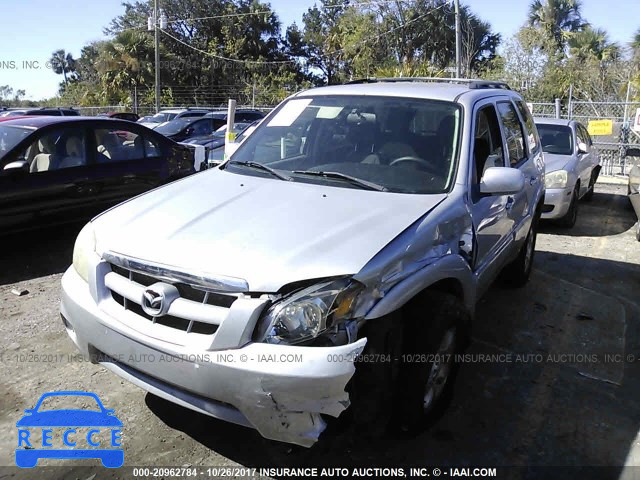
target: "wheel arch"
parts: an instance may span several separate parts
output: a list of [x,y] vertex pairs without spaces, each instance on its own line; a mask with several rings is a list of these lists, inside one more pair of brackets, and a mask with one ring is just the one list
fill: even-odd
[[398,283],[385,293],[384,297],[364,316],[367,320],[381,317],[401,309],[411,301],[418,298],[428,292],[437,291],[452,294],[464,304],[470,316],[474,315],[476,298],[476,284],[474,275],[469,266],[468,262],[459,255],[449,255],[427,266]]

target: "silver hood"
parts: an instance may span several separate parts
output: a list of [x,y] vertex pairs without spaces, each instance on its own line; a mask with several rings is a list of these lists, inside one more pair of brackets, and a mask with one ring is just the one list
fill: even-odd
[[284,285],[296,281],[357,273],[372,257],[406,228],[441,202],[447,195],[411,195],[326,186],[241,175],[216,169],[188,177],[128,201],[94,219],[98,254],[109,251],[151,262],[164,264],[180,271],[246,279],[251,291],[274,292]]
[[572,159],[572,155],[560,155],[556,154],[544,153],[543,155],[545,166],[545,172],[548,173],[559,170],[563,169]]

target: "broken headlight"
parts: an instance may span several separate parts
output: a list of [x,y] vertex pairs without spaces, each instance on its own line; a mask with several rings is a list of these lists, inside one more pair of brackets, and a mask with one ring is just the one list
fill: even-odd
[[357,297],[365,287],[361,284],[348,278],[342,278],[337,280],[320,283],[292,294],[273,304],[262,317],[257,327],[256,336],[257,341],[276,344],[280,343],[295,344],[314,338],[341,321],[349,319],[355,310]]

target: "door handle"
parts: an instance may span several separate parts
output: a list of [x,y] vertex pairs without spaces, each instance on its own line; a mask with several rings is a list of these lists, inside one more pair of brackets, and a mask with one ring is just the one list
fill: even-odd
[[511,210],[513,207],[515,203],[514,197],[510,196],[509,196],[506,203],[505,207],[507,210]]
[[530,178],[530,185],[535,185],[533,184],[537,183],[537,177],[533,176],[531,177]]

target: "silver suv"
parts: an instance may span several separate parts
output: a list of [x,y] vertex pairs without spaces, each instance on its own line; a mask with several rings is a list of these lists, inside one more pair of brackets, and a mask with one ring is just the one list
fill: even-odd
[[356,426],[383,425],[392,420],[408,428],[420,428],[445,404],[456,367],[456,353],[465,346],[476,302],[502,270],[512,286],[524,285],[530,275],[544,190],[544,166],[538,134],[523,99],[502,83],[478,81],[437,82],[430,79],[378,79],[299,92],[279,105],[223,165],[145,194],[103,213],[84,227],[75,244],[72,265],[62,279],[61,311],[66,330],[81,352],[108,369],[157,396],[220,419],[255,428],[268,438],[311,447],[325,428],[327,416],[338,417],[346,408]]

